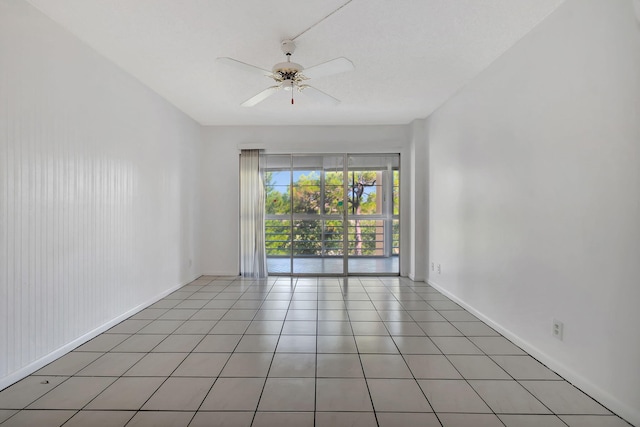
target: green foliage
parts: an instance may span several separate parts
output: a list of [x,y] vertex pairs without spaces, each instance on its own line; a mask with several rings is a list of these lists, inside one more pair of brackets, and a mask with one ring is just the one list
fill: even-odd
[[264,177],[265,195],[265,208],[266,214],[290,214],[290,198],[288,188],[290,187],[285,185],[275,186],[274,181],[273,172],[266,172]]
[[356,222],[359,222],[360,232],[362,241],[361,250],[361,255],[382,255],[382,246],[384,223],[382,220],[351,220],[349,223],[349,238],[348,245],[349,255],[357,255],[356,246]]
[[268,256],[288,256],[291,252],[291,221],[287,220],[279,220],[269,219],[265,221],[266,252]]
[[308,175],[301,175],[294,181],[293,198],[293,212],[300,214],[320,214],[321,191],[320,187],[321,183],[319,174],[315,171],[310,171]]
[[400,182],[399,177],[400,175],[398,170],[394,170],[393,173],[393,215],[399,215],[400,205],[400,200],[399,196],[400,192]]
[[344,197],[343,172],[327,172],[325,175],[325,191],[324,210],[324,214],[334,215],[342,215],[344,211],[344,205],[343,201]]
[[[326,172],[324,177],[325,185],[324,204],[322,199],[321,188],[321,179],[318,171],[311,171],[307,174],[300,175],[294,182],[293,196],[293,214],[320,214],[321,204],[323,214],[328,215],[336,214],[338,216],[342,214],[344,208],[342,202],[343,196],[342,172]],[[293,226],[293,255],[341,255],[342,227],[342,220],[320,220],[295,220]]]
[[[343,238],[344,191],[343,172],[324,172],[324,200],[321,193],[322,188],[321,171],[311,170],[296,176],[291,192],[291,185],[278,185],[273,172],[267,172],[264,178],[266,194],[266,214],[271,215],[282,215],[282,219],[269,219],[265,221],[267,256],[275,256],[305,255],[312,256],[341,256],[343,252],[342,244]],[[348,176],[348,201],[349,214],[366,215],[379,213],[378,196],[382,183],[377,181],[378,175],[376,171],[351,171]],[[349,221],[348,234],[348,254],[356,254],[356,220],[359,224],[361,243],[360,255],[378,255],[382,254],[383,220],[357,220],[353,219]],[[335,216],[336,219],[291,220],[290,214],[292,210],[294,214],[326,215]],[[399,209],[399,202],[397,196],[399,189],[399,174],[394,171],[394,215]],[[375,185],[365,187],[361,197],[358,201],[354,196],[353,186],[359,182],[370,184],[376,181]],[[396,249],[399,236],[397,221],[394,221],[393,240]],[[278,174],[289,173],[277,171]]]
[[392,225],[392,252],[394,255],[398,255],[399,253],[400,228],[399,221],[400,220],[393,220]]

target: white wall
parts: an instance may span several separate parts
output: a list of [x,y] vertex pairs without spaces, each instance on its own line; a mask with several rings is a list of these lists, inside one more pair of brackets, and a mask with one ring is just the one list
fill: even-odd
[[[239,245],[238,240],[239,226],[238,195],[239,157],[240,149],[259,148],[271,153],[401,153],[401,224],[409,224],[409,200],[402,195],[410,193],[409,178],[411,172],[409,151],[411,128],[407,126],[259,126],[254,127],[206,127],[204,131],[204,152],[201,165],[203,173],[203,191],[202,269],[205,274],[237,275],[239,271],[238,260]],[[409,227],[401,227],[401,274],[409,275]]]
[[[490,321],[539,359],[631,422],[640,425],[640,315],[640,65],[640,25],[635,19],[631,0],[570,0],[427,120],[430,164],[430,226],[429,257],[442,265],[442,275],[431,273],[429,281]],[[551,337],[553,318],[564,321],[564,341]]]
[[409,277],[416,281],[426,281],[428,276],[428,227],[429,223],[428,196],[429,170],[428,147],[424,142],[426,137],[427,123],[426,119],[418,119],[411,122],[410,163],[411,167],[410,184],[411,192],[409,196],[410,212],[410,256]]
[[199,266],[194,263],[199,245],[197,233],[199,218],[198,160],[201,148],[201,127],[27,4],[18,0],[0,0],[0,390],[145,304],[199,275]]

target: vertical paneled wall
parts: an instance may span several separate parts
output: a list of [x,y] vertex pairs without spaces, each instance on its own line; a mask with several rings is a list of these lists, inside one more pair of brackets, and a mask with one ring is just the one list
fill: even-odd
[[0,389],[42,364],[50,356],[117,318],[197,276],[197,240],[199,177],[200,126],[113,64],[103,58],[26,3],[14,0],[0,0]]

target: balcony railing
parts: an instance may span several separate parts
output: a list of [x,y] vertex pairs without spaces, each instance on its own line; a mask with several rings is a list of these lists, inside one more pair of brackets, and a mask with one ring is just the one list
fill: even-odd
[[[268,257],[291,256],[338,257],[343,256],[343,246],[344,221],[340,219],[304,219],[298,220],[269,218],[265,222],[266,251]],[[399,255],[399,220],[371,219],[349,219],[347,227],[347,250],[349,256],[377,257]],[[390,233],[385,229],[391,227]],[[359,228],[359,240],[357,231]]]

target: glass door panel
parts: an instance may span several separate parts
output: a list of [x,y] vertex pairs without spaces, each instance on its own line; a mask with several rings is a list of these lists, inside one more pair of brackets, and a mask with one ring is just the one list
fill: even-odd
[[325,260],[329,260],[333,270],[332,273],[338,273],[343,274],[345,271],[344,252],[344,238],[345,234],[344,225],[345,206],[344,187],[344,163],[345,155],[327,155],[323,157],[323,167],[322,176],[323,190],[322,195],[323,199],[323,210],[322,215],[324,231],[322,255]]
[[265,187],[265,241],[267,260],[267,272],[275,274],[290,274],[292,270],[291,258],[292,254],[291,188],[292,175],[291,170],[291,155],[270,155],[265,157],[265,173],[264,177]]
[[316,257],[321,251],[322,222],[319,217],[321,205],[321,170],[322,160],[321,156],[292,156],[293,196],[292,212],[293,224],[293,274],[317,274],[321,273],[318,262],[314,262]]
[[394,221],[399,221],[399,155],[349,155],[348,160],[348,195],[349,207],[347,211],[348,227],[348,270],[350,274],[399,274],[399,228],[394,226]]
[[343,174],[344,155],[333,156],[319,155],[293,156],[293,203],[292,207],[293,229],[293,274],[344,274],[343,227],[344,205],[344,189]]

